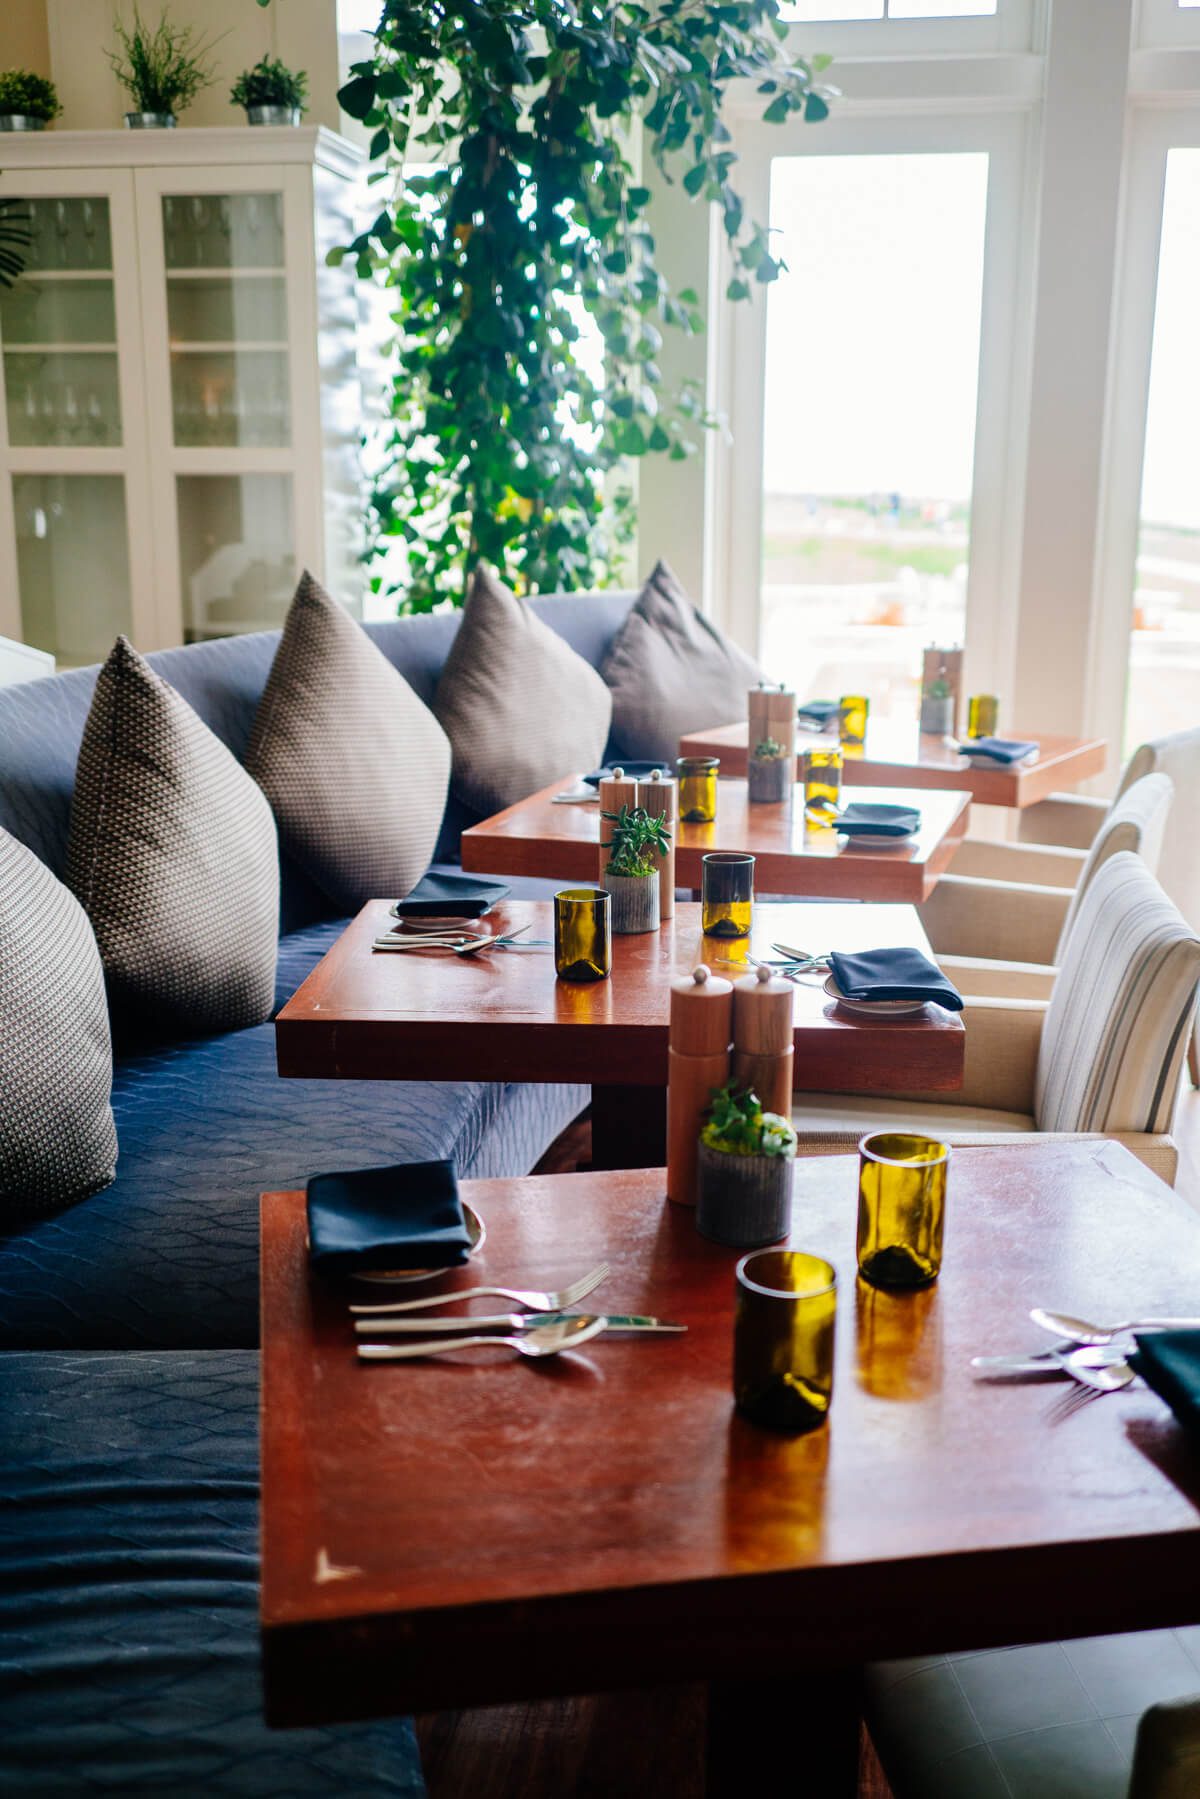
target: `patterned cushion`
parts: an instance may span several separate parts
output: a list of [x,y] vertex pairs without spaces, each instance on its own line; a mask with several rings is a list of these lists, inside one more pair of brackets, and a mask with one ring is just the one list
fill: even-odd
[[[1091,845],[1079,874],[1063,924],[1054,958],[1055,966],[1060,964],[1084,896],[1096,873],[1112,855],[1125,851],[1139,855],[1151,873],[1156,874],[1174,794],[1173,783],[1164,773],[1149,774],[1122,791],[1110,810]],[[1186,831],[1183,821],[1178,822],[1177,831]]]
[[1122,774],[1119,795],[1150,772],[1170,777],[1176,789],[1174,828],[1165,837],[1157,873],[1164,889],[1190,923],[1200,924],[1200,832],[1190,826],[1200,804],[1200,726],[1145,743],[1135,751]]
[[271,801],[284,847],[344,913],[370,897],[407,895],[432,860],[447,796],[451,748],[437,720],[357,623],[305,572],[299,583],[254,723],[244,763]]
[[615,639],[600,669],[613,694],[613,737],[619,753],[631,757],[676,757],[680,737],[688,732],[739,721],[746,717],[747,691],[761,679],[759,667],[696,609],[667,565],[660,560]]
[[596,671],[536,615],[526,601],[513,595],[496,577],[481,567],[475,576],[458,633],[449,651],[436,693],[435,710],[453,745],[453,788],[465,803],[488,815],[505,808],[563,775],[596,767],[604,753],[611,716],[611,696]]
[[1194,1018],[1200,964],[1200,943],[1138,856],[1126,851],[1111,857],[1095,875],[1082,902],[1045,1017],[1038,1060],[1034,1111],[1038,1131],[1171,1131],[1182,1066]]
[[112,1059],[103,972],[93,933],[78,902],[31,851],[0,829],[0,1210],[19,1214],[63,1205],[107,1186],[114,1176],[118,1145],[110,1106]]
[[258,1624],[258,1358],[253,1352],[0,1355],[0,1791],[9,1794],[205,1795],[209,1799],[304,1799],[312,1795],[417,1798],[425,1792],[412,1727],[404,1718],[334,1727],[270,1730],[263,1722]]
[[107,977],[114,1027],[119,1030],[216,1032],[258,1023],[269,1016],[273,996],[279,909],[279,868],[275,827],[265,797],[222,743],[122,636],[99,675],[79,754],[68,847],[68,880],[92,921]]

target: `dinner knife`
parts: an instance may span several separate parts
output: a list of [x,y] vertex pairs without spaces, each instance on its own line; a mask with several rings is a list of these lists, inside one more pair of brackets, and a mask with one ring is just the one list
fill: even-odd
[[[461,1314],[453,1316],[435,1316],[425,1313],[417,1317],[361,1317],[355,1319],[355,1329],[361,1335],[385,1335],[476,1334],[480,1331],[522,1331],[543,1325],[567,1322],[578,1314],[561,1312],[556,1314],[530,1313],[473,1316]],[[608,1332],[677,1334],[688,1330],[686,1325],[643,1315],[606,1315],[605,1322]]]

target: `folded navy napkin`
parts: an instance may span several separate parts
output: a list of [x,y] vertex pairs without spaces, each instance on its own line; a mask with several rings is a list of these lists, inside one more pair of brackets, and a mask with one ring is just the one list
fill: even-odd
[[814,700],[798,704],[796,716],[810,722],[823,724],[840,714],[840,702],[831,700]]
[[836,817],[836,828],[843,833],[897,837],[909,836],[920,828],[921,813],[913,808],[883,803],[849,802]]
[[307,1185],[308,1231],[311,1263],[323,1273],[332,1274],[458,1266],[466,1261],[470,1245],[452,1163],[447,1161],[430,1162],[323,1174],[310,1178]]
[[1136,1335],[1137,1350],[1128,1357],[1129,1364],[1170,1407],[1181,1424],[1193,1431],[1200,1431],[1200,1329],[1167,1331]]
[[1039,749],[1038,741],[1031,740],[1006,740],[995,736],[968,740],[961,745],[962,753],[972,756],[981,756],[1002,765],[1010,765],[1024,760]]
[[889,947],[855,954],[830,952],[829,963],[837,987],[845,998],[863,1001],[879,1001],[909,999],[930,1001],[951,1010],[961,1010],[964,1003],[959,992],[934,964],[915,948]]
[[626,777],[633,779],[647,780],[656,769],[665,776],[673,774],[673,767],[666,761],[629,760],[618,762],[582,776],[583,782],[591,786],[598,786],[600,780],[611,777],[615,767],[620,767]]
[[443,916],[477,918],[507,898],[512,889],[504,883],[475,876],[444,872],[428,871],[404,899],[396,901],[390,910],[395,917]]

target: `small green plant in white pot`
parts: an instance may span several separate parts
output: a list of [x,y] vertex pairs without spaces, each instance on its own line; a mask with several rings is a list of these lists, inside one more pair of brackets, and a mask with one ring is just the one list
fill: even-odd
[[239,75],[230,93],[231,103],[244,108],[249,125],[298,125],[307,106],[308,77],[305,71],[290,71],[279,59],[264,55],[254,66]]
[[43,129],[61,114],[62,109],[54,83],[31,70],[0,70],[0,131],[31,131]]
[[784,745],[772,737],[766,737],[753,747],[748,764],[748,800],[758,803],[779,803],[788,797],[792,781],[791,760]]
[[797,1138],[788,1118],[763,1110],[757,1095],[733,1082],[715,1092],[699,1139],[696,1225],[701,1234],[717,1242],[743,1248],[757,1247],[787,1237],[791,1221],[793,1167]]
[[643,808],[623,805],[617,813],[601,812],[601,819],[611,825],[611,835],[602,841],[602,847],[609,852],[600,883],[610,892],[611,928],[613,934],[640,934],[657,929],[660,923],[658,858],[670,847],[670,829],[663,818],[650,816]]
[[952,730],[954,705],[952,689],[946,680],[939,678],[930,682],[924,690],[920,712],[920,730],[922,734],[944,736]]

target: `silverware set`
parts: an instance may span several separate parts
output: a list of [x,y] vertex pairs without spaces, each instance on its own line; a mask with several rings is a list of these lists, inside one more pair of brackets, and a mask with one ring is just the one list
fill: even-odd
[[1058,1340],[1043,1350],[1007,1355],[973,1357],[970,1366],[983,1376],[1066,1374],[1095,1393],[1114,1392],[1130,1385],[1136,1377],[1127,1359],[1133,1345],[1126,1340],[1134,1333],[1173,1329],[1200,1328],[1200,1317],[1153,1317],[1120,1321],[1113,1324],[1095,1324],[1067,1314],[1036,1307],[1030,1311],[1031,1320]]
[[410,924],[400,930],[374,937],[373,950],[400,952],[431,948],[448,949],[456,956],[466,958],[491,949],[527,949],[552,947],[550,941],[524,937],[530,926],[524,925],[511,932],[494,934],[489,932],[441,929],[436,932],[415,928]]
[[809,976],[829,973],[828,953],[815,954],[773,941],[770,946],[776,953],[776,958],[759,958],[755,965],[767,967],[783,978],[795,980]]

